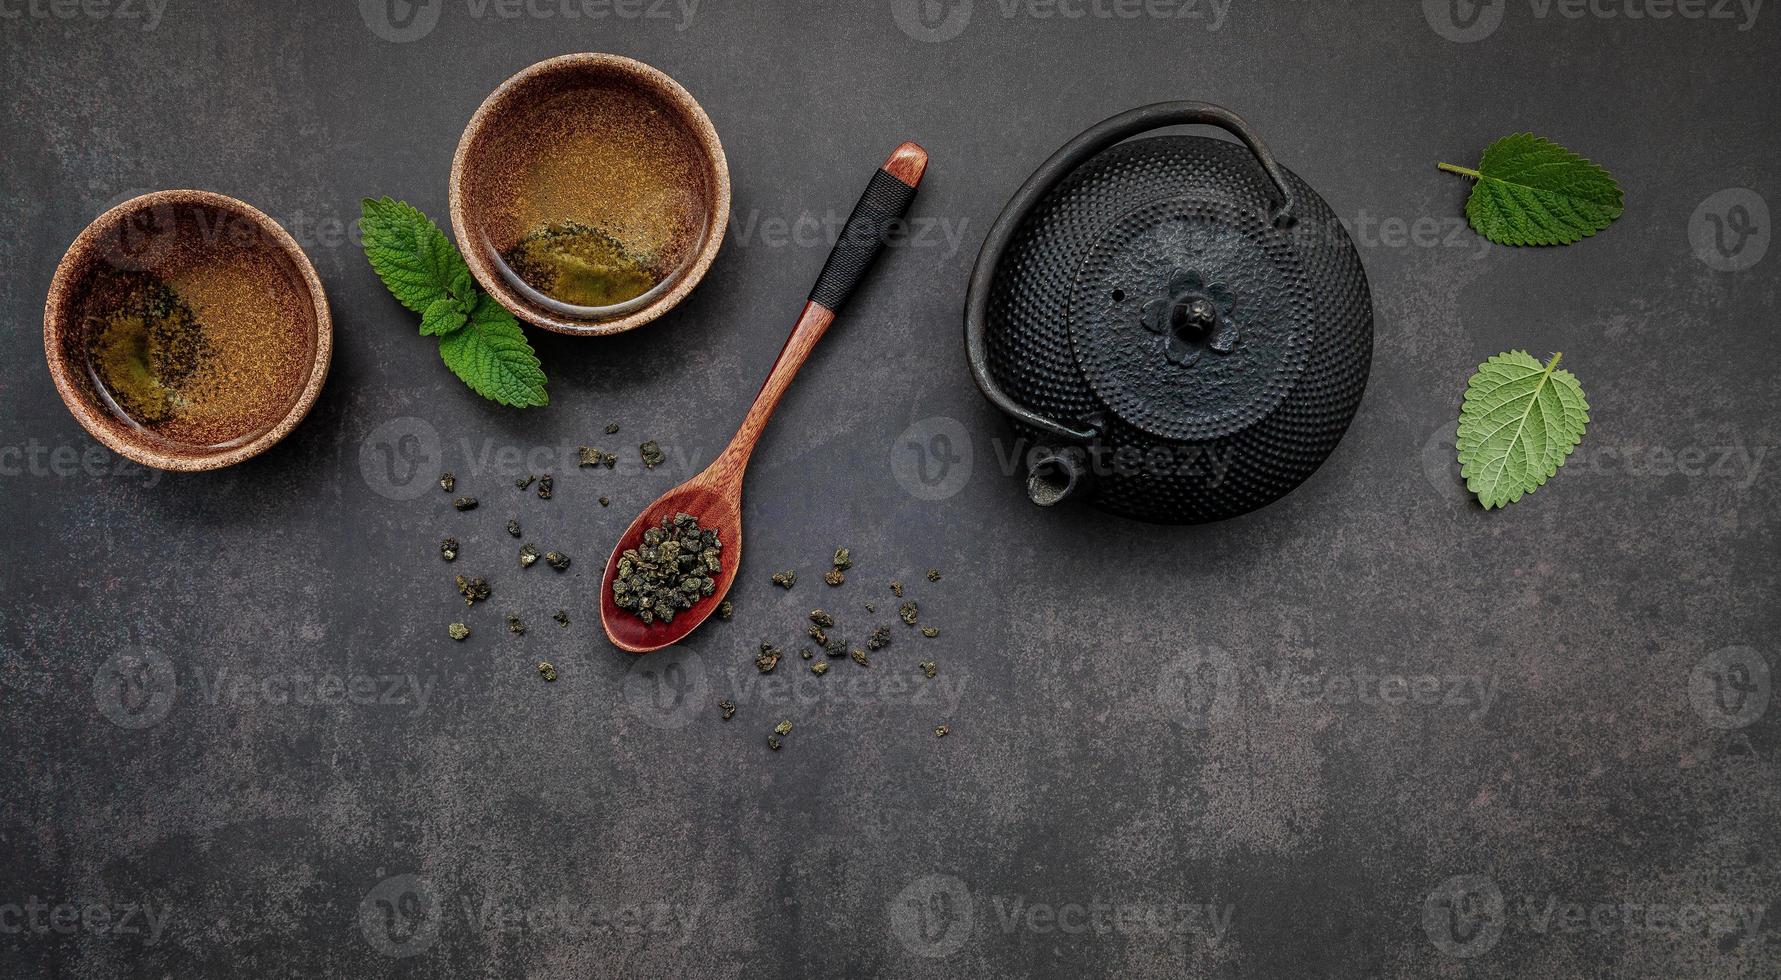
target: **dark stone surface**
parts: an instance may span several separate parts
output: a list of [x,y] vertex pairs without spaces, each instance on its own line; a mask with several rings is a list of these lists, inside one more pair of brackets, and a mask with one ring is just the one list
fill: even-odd
[[[81,977],[664,976],[1775,977],[1781,710],[1766,704],[1776,648],[1777,261],[1730,273],[1689,238],[1732,187],[1775,200],[1777,13],[1711,2],[1656,20],[1643,2],[1486,4],[1478,41],[1414,3],[1068,3],[1077,19],[989,0],[929,31],[905,3],[700,3],[692,16],[563,18],[559,1],[444,0],[434,29],[400,44],[376,5],[171,2],[150,25],[39,0],[0,0],[0,305],[7,355],[0,444],[0,975]],[[1203,98],[1240,110],[1355,229],[1378,309],[1373,381],[1352,430],[1324,469],[1281,503],[1228,523],[1172,530],[1030,507],[1004,465],[1009,431],[972,388],[958,335],[966,271],[990,219],[1030,168],[1080,128],[1118,110],[1162,98]],[[538,58],[574,50],[616,50],[660,65],[701,98],[724,138],[735,176],[735,225],[711,276],[682,309],[650,328],[610,342],[532,335],[552,380],[546,411],[491,408],[450,377],[345,236],[361,195],[398,195],[443,218],[449,158],[465,120],[499,80]],[[338,332],[332,377],[313,415],[272,453],[223,473],[163,477],[120,465],[72,422],[42,369],[40,306],[60,252],[100,209],[139,190],[186,185],[239,195],[292,228],[328,284]],[[681,652],[632,661],[599,640],[592,597],[602,553],[633,510],[710,459],[743,413],[827,251],[802,216],[844,218],[874,165],[903,137],[924,142],[935,162],[914,211],[926,236],[891,254],[804,371],[754,459],[735,620],[707,625]],[[1487,354],[1563,350],[1595,408],[1580,454],[1544,489],[1502,513],[1467,504],[1445,447],[1466,376]],[[1434,169],[1529,128],[1605,162],[1627,188],[1628,213],[1599,237],[1556,251],[1489,248],[1458,224],[1467,184]],[[846,662],[817,679],[794,656],[763,682],[749,662],[759,641],[794,642],[810,607],[839,610],[851,636],[894,618],[888,580],[907,581],[937,639],[899,630],[868,671]],[[489,574],[495,592],[462,645],[446,639],[457,570]],[[517,567],[506,518],[576,561],[566,574]],[[574,445],[623,445],[622,471],[576,471]],[[445,468],[484,505],[459,514],[430,482]],[[511,489],[521,470],[557,474],[550,503]],[[839,590],[818,575],[840,543],[859,563]],[[654,437],[671,465],[642,473],[635,445]],[[951,470],[918,455],[934,434],[950,437]],[[797,726],[776,754],[765,737],[782,717]],[[464,542],[454,567],[436,556],[446,534]],[[766,582],[781,567],[801,572],[790,594]],[[1768,247],[1767,213],[1741,255]]]

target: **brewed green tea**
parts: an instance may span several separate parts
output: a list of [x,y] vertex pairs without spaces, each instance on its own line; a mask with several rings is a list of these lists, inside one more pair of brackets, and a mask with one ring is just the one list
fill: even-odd
[[692,262],[706,236],[709,167],[696,136],[681,126],[664,125],[664,117],[676,111],[657,95],[629,86],[598,83],[585,86],[569,85],[547,96],[505,106],[503,119],[487,128],[465,190],[484,235],[484,249],[505,281],[527,301],[561,315],[584,319],[614,318],[646,304]]
[[83,324],[81,350],[87,379],[101,403],[121,419],[173,442],[205,446],[235,445],[259,436],[282,418],[302,388],[314,344],[295,324],[303,289],[295,271],[268,257],[232,252],[176,241],[153,271],[100,266],[87,283],[80,307]]

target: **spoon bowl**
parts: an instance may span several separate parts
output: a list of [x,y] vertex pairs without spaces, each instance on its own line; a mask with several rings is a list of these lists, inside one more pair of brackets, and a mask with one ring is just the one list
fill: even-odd
[[[660,496],[624,530],[606,565],[601,584],[601,617],[611,643],[630,653],[648,653],[669,645],[691,632],[716,610],[734,581],[742,556],[742,526],[739,471],[732,492],[720,469],[730,456],[727,452],[700,475]],[[702,527],[720,529],[724,565],[714,577],[714,593],[675,615],[673,622],[656,621],[648,624],[615,604],[612,589],[622,552],[641,546],[645,531],[680,513],[692,514]]]
[[[746,464],[770,417],[792,380],[902,218],[926,169],[927,153],[918,145],[907,141],[896,148],[873,177],[845,225],[800,316],[735,436],[713,463],[695,477],[659,497],[628,526],[610,555],[603,575],[599,602],[604,630],[613,645],[632,653],[649,653],[677,642],[698,627],[719,607],[734,580],[742,559],[741,501]],[[616,605],[612,588],[623,552],[639,546],[645,531],[679,512],[694,516],[702,527],[717,530],[723,546],[721,570],[714,576],[714,591],[667,622],[644,623],[640,617]]]

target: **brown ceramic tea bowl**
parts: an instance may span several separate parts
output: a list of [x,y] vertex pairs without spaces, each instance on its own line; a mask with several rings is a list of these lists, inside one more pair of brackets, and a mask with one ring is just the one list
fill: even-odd
[[731,186],[725,154],[710,120],[692,96],[669,76],[646,64],[617,55],[588,53],[555,57],[527,67],[500,85],[474,113],[459,142],[451,171],[450,214],[458,245],[480,286],[519,318],[548,330],[575,335],[609,335],[629,330],[654,320],[681,302],[703,277],[720,248],[729,217]]
[[321,282],[302,249],[275,221],[240,200],[202,190],[165,190],[133,198],[103,213],[82,231],[64,255],[51,281],[44,319],[45,352],[53,382],[72,414],[96,439],[119,454],[149,467],[179,471],[213,470],[256,456],[288,434],[312,407],[325,380],[331,357],[331,317]]

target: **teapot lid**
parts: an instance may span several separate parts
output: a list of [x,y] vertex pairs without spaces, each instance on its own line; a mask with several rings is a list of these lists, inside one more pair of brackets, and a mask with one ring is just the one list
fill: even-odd
[[1172,197],[1151,200],[1112,216],[1143,188],[1132,186],[1131,175],[1163,157],[1242,154],[1240,146],[1205,139],[1165,138],[1125,144],[1041,207],[1071,214],[1068,220],[1106,224],[1075,270],[1066,313],[1070,342],[1078,367],[1100,401],[1123,420],[1158,438],[1182,441],[1211,440],[1246,429],[1272,412],[1298,381],[1307,361],[1313,303],[1296,247],[1274,227],[1265,210],[1235,202],[1229,189],[1180,184]]

